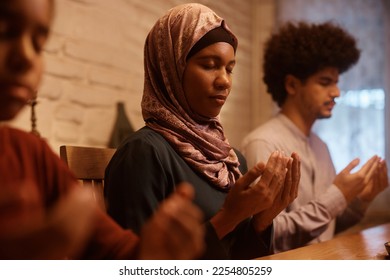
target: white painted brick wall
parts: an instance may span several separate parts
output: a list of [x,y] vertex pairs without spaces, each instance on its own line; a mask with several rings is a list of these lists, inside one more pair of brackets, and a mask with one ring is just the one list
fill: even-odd
[[[143,126],[140,105],[143,87],[143,47],[146,35],[157,19],[173,6],[191,1],[173,0],[57,0],[56,15],[52,34],[45,51],[46,71],[39,92],[38,104],[36,108],[38,130],[57,153],[60,145],[67,144],[93,146],[106,146],[108,142],[115,118],[116,102],[125,101],[128,117],[136,130]],[[262,113],[261,106],[270,106],[267,102],[254,108],[251,104],[253,97],[259,94],[257,84],[252,81],[256,78],[261,79],[259,75],[253,74],[253,68],[257,72],[259,67],[252,67],[259,61],[254,61],[252,57],[259,57],[260,46],[253,46],[253,37],[258,33],[268,32],[273,17],[261,19],[261,24],[253,25],[254,11],[263,5],[269,10],[270,0],[227,0],[211,1],[204,0],[198,2],[207,5],[223,17],[239,39],[239,46],[237,54],[237,65],[234,71],[234,80],[232,93],[222,112],[221,117],[226,133],[231,143],[236,146],[240,143],[241,139],[253,126],[251,119]],[[12,124],[30,131],[30,111],[28,107]]]

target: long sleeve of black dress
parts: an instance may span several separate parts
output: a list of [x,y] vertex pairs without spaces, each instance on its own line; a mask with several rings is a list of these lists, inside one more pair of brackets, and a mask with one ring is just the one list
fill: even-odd
[[[161,135],[148,128],[144,127],[127,139],[117,151],[106,170],[105,185],[105,194],[108,212],[123,228],[129,228],[139,233],[143,225],[151,216],[160,203],[173,192],[177,184],[185,181],[191,183],[195,190],[195,197],[194,202],[204,211],[206,230],[206,252],[202,259],[250,259],[270,254],[270,249],[272,229],[270,228],[261,235],[255,233],[249,219],[242,222],[236,229],[221,240],[219,240],[212,226],[209,221],[223,205],[227,193],[213,187],[202,177],[191,169],[185,161],[181,158]],[[240,160],[242,173],[246,173],[246,166],[245,159],[237,152]]]

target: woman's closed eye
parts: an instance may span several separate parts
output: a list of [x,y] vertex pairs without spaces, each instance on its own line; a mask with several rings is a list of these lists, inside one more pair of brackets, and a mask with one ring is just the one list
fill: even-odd
[[204,63],[203,65],[202,63],[202,68],[206,70],[212,70],[217,68],[217,67],[215,63]]
[[35,33],[32,40],[33,40],[33,44],[34,48],[37,53],[41,53],[46,42],[48,38],[48,31],[43,29],[44,30],[38,29]]
[[226,67],[226,69],[227,73],[232,74],[233,74],[233,72],[234,66],[228,66],[230,67]]
[[234,65],[230,65],[226,67],[224,65],[220,65],[214,62],[212,63],[208,63],[202,64],[202,68],[206,70],[216,70],[225,68],[225,71],[229,74],[233,74]]

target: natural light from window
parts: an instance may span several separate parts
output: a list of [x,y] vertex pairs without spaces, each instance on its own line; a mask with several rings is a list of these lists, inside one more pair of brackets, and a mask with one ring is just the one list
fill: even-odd
[[361,164],[375,154],[384,158],[385,152],[385,110],[385,93],[383,89],[365,89],[363,90],[344,91],[336,101],[337,104],[333,110],[333,114],[330,119],[320,120],[315,123],[314,130],[328,145],[337,172],[341,171],[350,161],[357,157],[361,159]]

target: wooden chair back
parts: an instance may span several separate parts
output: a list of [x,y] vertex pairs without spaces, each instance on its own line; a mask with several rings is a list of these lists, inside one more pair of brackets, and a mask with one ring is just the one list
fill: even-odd
[[104,186],[104,181],[105,169],[116,150],[111,148],[82,147],[78,146],[64,145],[60,147],[60,158],[65,161],[69,168],[80,182],[87,187],[93,187],[95,198],[99,204],[105,209],[104,196],[103,192]]

